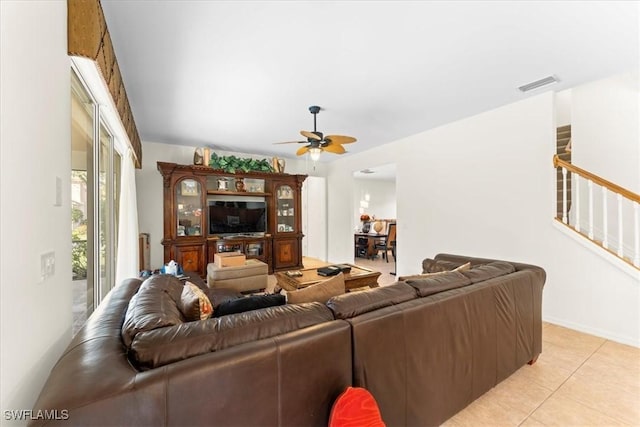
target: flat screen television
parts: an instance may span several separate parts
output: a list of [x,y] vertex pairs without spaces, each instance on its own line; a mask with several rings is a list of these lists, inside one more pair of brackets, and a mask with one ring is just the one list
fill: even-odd
[[225,234],[262,233],[266,232],[266,202],[262,201],[240,201],[208,200],[209,226],[209,234]]

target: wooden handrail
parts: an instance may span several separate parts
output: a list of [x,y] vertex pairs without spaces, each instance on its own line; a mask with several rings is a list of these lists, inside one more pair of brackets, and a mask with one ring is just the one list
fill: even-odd
[[599,185],[603,186],[616,193],[621,195],[630,200],[640,203],[640,195],[613,183],[596,175],[560,159],[556,153],[553,158],[553,163],[555,168],[562,167],[581,176],[586,178]]

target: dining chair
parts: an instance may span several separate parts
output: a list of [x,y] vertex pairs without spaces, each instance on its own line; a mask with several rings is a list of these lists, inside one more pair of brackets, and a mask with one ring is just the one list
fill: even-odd
[[[387,237],[375,243],[375,253],[378,253],[378,251],[383,250],[382,255],[386,262],[389,262],[388,257],[388,250],[391,249],[393,254],[396,236],[396,223],[389,223],[387,230]],[[394,255],[395,260],[395,254]]]

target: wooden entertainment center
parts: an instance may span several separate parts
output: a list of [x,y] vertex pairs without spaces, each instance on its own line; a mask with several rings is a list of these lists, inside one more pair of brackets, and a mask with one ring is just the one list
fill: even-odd
[[[162,242],[164,249],[164,263],[174,260],[186,271],[193,271],[205,277],[208,263],[213,262],[215,253],[219,252],[240,251],[248,258],[259,259],[268,265],[270,274],[275,271],[302,268],[301,187],[307,175],[294,175],[282,173],[266,173],[260,172],[230,173],[198,165],[180,165],[175,163],[157,162],[157,167],[163,178],[163,196],[164,234]],[[210,210],[220,206],[237,206],[244,207],[251,204],[264,207],[265,218],[249,218],[252,212],[225,208],[222,220],[210,218]],[[252,229],[265,230],[246,232],[245,225]],[[210,231],[218,228],[225,232]],[[259,208],[252,211],[260,212]]]

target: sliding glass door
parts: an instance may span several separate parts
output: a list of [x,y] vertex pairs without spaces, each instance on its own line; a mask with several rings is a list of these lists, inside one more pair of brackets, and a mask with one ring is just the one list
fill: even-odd
[[72,140],[72,168],[71,172],[72,216],[71,220],[73,249],[72,256],[74,308],[74,334],[106,295],[114,287],[116,249],[117,245],[117,219],[120,189],[120,156],[114,148],[114,138],[101,117],[99,105],[95,103],[89,92],[76,74],[72,71]]

